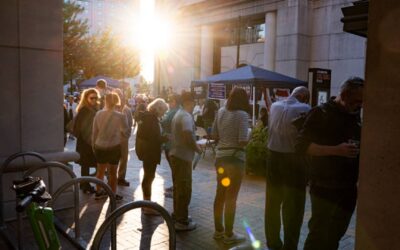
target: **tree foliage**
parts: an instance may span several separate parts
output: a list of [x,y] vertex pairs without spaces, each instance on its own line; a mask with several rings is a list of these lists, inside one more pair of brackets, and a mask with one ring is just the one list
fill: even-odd
[[64,83],[81,76],[86,79],[99,75],[103,75],[119,79],[136,76],[139,72],[139,57],[137,51],[127,47],[123,46],[121,40],[114,36],[111,30],[105,30],[93,34],[89,34],[89,28],[86,20],[81,20],[78,16],[83,12],[83,8],[71,1],[65,1],[63,9],[64,19]]

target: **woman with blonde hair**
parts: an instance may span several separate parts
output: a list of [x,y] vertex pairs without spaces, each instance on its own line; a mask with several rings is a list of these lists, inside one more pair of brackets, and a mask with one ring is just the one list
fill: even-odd
[[[104,109],[98,112],[94,118],[92,138],[92,144],[95,154],[97,162],[97,173],[96,177],[101,180],[104,180],[105,171],[108,170],[108,182],[115,195],[117,200],[121,200],[123,196],[116,194],[117,184],[117,169],[121,154],[121,142],[128,137],[128,128],[127,121],[124,115],[117,111],[116,110],[116,106],[120,104],[120,99],[117,93],[112,93],[105,95],[105,105]],[[108,197],[104,190],[100,189],[98,185],[95,199],[100,199]]]
[[[92,134],[93,120],[95,116],[98,109],[98,104],[99,94],[97,90],[93,88],[89,88],[82,92],[82,96],[78,105],[76,109],[77,113],[74,123],[73,132],[74,135],[77,139],[76,147],[76,151],[80,154],[80,158],[78,162],[81,166],[81,176],[89,176],[89,171],[90,167],[97,167],[96,159],[93,153],[92,146],[92,142],[91,138]],[[80,188],[86,193],[94,193],[94,188],[88,183],[81,183]]]
[[[154,179],[157,165],[160,163],[162,150],[161,149],[162,144],[168,140],[162,135],[160,119],[168,109],[168,105],[162,98],[157,98],[149,104],[146,111],[139,113],[138,118],[138,128],[136,140],[136,152],[139,160],[143,161],[143,166],[144,174],[142,182],[143,200],[151,200],[151,186]],[[143,213],[149,215],[156,214],[156,212],[150,209],[142,209]]]

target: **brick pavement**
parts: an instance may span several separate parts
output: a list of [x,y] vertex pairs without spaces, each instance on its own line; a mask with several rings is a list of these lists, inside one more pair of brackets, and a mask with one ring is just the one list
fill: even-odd
[[[225,246],[222,242],[216,241],[212,238],[213,230],[213,202],[216,186],[215,173],[212,165],[214,156],[208,151],[205,158],[201,160],[193,174],[193,190],[190,213],[194,221],[198,222],[198,228],[194,231],[177,233],[177,249],[228,249],[234,246]],[[117,230],[118,240],[118,249],[168,249],[168,231],[166,225],[160,217],[148,216],[141,216],[140,210],[136,209],[125,214],[118,222]],[[265,245],[264,224],[265,180],[261,177],[248,175],[244,178],[238,199],[235,226],[235,231],[246,235],[244,226],[245,222],[250,226],[255,238],[261,242],[261,246]],[[82,194],[80,203],[81,215],[82,238],[89,243],[94,238],[93,234],[103,221],[107,210],[108,201],[95,201],[93,196]],[[127,179],[131,183],[130,187],[119,187],[119,191],[125,198],[119,205],[135,200],[142,200],[140,181],[142,176],[141,163],[137,158],[133,148],[134,138],[132,137],[130,143],[130,158],[128,164]],[[156,179],[153,183],[153,200],[165,207],[168,211],[172,212],[172,199],[164,197],[163,188],[171,186],[171,173],[164,156],[161,164],[157,169]],[[340,245],[340,250],[347,250],[354,249],[355,222],[353,217],[351,224]],[[308,196],[299,246],[301,250],[308,232],[307,225],[311,212]],[[62,219],[67,225],[72,225],[72,211],[57,212],[58,217]],[[62,240],[64,249],[74,249],[66,240]],[[73,150],[75,141],[68,141],[67,150]],[[108,249],[109,245],[104,240],[102,249]],[[78,174],[80,170],[78,165],[74,165],[74,171]],[[25,249],[37,249],[29,243]],[[29,239],[29,228],[26,232]]]

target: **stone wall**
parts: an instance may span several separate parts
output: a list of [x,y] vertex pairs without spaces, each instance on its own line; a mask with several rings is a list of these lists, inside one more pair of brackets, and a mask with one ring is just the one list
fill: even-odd
[[[47,160],[57,160],[63,162],[78,159],[78,154],[64,152],[63,139],[63,65],[62,30],[63,26],[62,13],[62,0],[11,0],[9,1],[0,1],[0,73],[1,85],[0,98],[2,102],[0,106],[0,129],[1,133],[0,148],[0,166],[8,156],[18,152],[33,151],[43,154]],[[5,211],[6,217],[12,216],[15,208],[15,196],[10,188],[13,179],[21,178],[22,173],[7,173],[2,176],[3,184],[0,188],[4,198],[4,203],[0,205],[6,207]],[[12,167],[16,167],[23,164],[28,168],[36,163],[33,157],[28,157],[23,160],[15,161]],[[65,175],[58,173],[55,177],[59,185],[68,179]]]

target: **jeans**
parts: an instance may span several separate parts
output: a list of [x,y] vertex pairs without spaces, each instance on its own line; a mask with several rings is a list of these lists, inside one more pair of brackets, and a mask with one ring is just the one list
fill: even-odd
[[[270,160],[267,169],[266,202],[265,207],[265,231],[267,242],[267,246],[272,249],[283,249],[288,250],[297,249],[304,212],[306,192],[306,172],[305,163],[301,161],[300,157],[293,153],[282,153],[270,151]],[[280,239],[281,221],[281,209],[282,211],[282,218],[284,233],[284,242]]]
[[[237,159],[233,157],[220,157],[222,158],[217,158],[215,163],[217,176],[217,187],[216,194],[214,202],[214,220],[215,230],[221,232],[225,232],[226,235],[232,235],[233,231],[233,227],[235,218],[236,202],[241,185],[245,170],[243,161]],[[228,179],[230,183],[226,183]]]
[[143,161],[143,167],[144,173],[142,182],[142,186],[143,198],[146,200],[151,200],[151,193],[152,195],[151,189],[152,183],[155,177],[156,167],[157,167],[157,163],[150,161]]
[[309,232],[305,243],[304,250],[318,250],[322,249],[327,250],[334,250],[338,249],[340,239],[344,236],[349,224],[356,205],[357,193],[357,188],[356,186],[349,188],[324,188],[311,185],[310,191],[312,208],[312,216],[308,224]]
[[127,164],[129,152],[129,143],[128,139],[125,139],[121,141],[121,156],[118,169],[118,179],[121,180],[125,180],[126,176]]
[[188,218],[189,212],[188,212],[191,199],[192,189],[192,162],[186,161],[181,159],[174,156],[170,156],[172,174],[173,184],[173,205],[174,211],[173,213],[177,223],[188,224],[189,222]]

